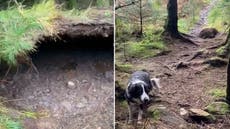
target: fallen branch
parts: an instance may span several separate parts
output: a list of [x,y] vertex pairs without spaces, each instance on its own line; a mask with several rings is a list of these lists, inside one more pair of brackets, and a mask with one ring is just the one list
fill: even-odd
[[155,62],[166,68],[170,70],[171,71],[175,72],[175,70],[171,68],[169,68],[171,67],[160,62]]
[[133,1],[130,3],[128,3],[124,5],[120,5],[115,7],[115,10],[125,7],[136,4],[136,3],[140,1]]
[[193,60],[199,56],[204,54],[206,50],[204,49],[197,51],[191,58],[187,60],[189,62]]

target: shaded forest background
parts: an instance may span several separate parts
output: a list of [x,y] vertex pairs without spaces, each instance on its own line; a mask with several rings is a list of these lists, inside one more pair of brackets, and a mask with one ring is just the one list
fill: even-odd
[[[81,9],[85,9],[91,6],[104,7],[108,7],[113,5],[113,0],[55,0],[57,4],[61,4],[64,8],[69,9],[74,9],[72,8]],[[1,0],[0,3],[0,7],[1,9],[5,9],[12,4],[14,4],[14,0]],[[31,6],[40,2],[39,0],[17,0],[17,2],[21,3],[21,1],[24,5]]]

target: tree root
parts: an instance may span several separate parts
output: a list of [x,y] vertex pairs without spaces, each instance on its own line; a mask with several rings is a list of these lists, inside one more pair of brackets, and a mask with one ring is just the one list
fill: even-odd
[[197,44],[193,41],[190,39],[188,38],[193,38],[193,36],[187,34],[181,33],[180,32],[175,34],[172,34],[166,31],[162,33],[162,35],[167,41],[168,37],[175,39],[178,39],[182,41],[183,42],[191,44],[197,46],[199,46],[199,44]]
[[209,66],[216,67],[220,67],[224,66],[228,64],[228,61],[225,59],[224,59],[217,57],[213,57],[211,58],[210,58],[206,60],[202,61],[190,62],[185,62],[181,61],[173,65],[175,68],[176,69],[186,68],[190,68],[194,70],[196,70],[191,67],[189,66],[195,66],[208,64]]
[[186,61],[189,62],[200,56],[204,54],[207,54],[208,53],[207,49],[202,49],[200,50],[198,50],[195,54],[194,52],[193,56],[189,59]]
[[215,49],[226,45],[228,43],[224,42],[222,43],[217,45],[211,46],[205,49]]

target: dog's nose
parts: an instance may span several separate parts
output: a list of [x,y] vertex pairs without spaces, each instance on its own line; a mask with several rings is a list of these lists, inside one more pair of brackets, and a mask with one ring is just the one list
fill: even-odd
[[144,98],[144,103],[146,103],[150,100],[148,98]]

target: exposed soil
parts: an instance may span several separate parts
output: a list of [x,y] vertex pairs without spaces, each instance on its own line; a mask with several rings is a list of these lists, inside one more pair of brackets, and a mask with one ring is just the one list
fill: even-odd
[[[123,101],[116,98],[116,108],[115,112],[116,116],[116,128],[129,129],[137,128],[144,129],[177,129],[181,128],[186,129],[228,129],[230,124],[230,115],[220,115],[215,122],[208,123],[202,122],[197,122],[190,120],[186,119],[180,115],[180,109],[183,108],[187,109],[192,108],[204,109],[206,106],[217,99],[210,94],[210,90],[218,88],[219,89],[226,89],[226,64],[218,67],[214,67],[207,63],[202,63],[216,55],[215,52],[216,49],[207,49],[207,48],[221,44],[225,41],[226,35],[224,34],[220,34],[213,39],[201,39],[195,36],[192,40],[200,46],[195,46],[190,44],[184,43],[180,41],[174,40],[167,46],[170,52],[164,55],[157,56],[152,58],[144,59],[130,59],[127,61],[123,61],[124,63],[128,63],[133,65],[132,71],[144,69],[150,73],[152,77],[160,77],[160,83],[162,87],[159,94],[158,93],[157,101],[152,103],[151,105],[156,107],[160,107],[164,109],[163,115],[156,120],[152,114],[148,114],[145,116],[144,123],[140,125],[128,125],[127,122],[128,110]],[[121,88],[125,88],[130,75],[130,73],[120,72],[122,71],[116,71],[116,80]],[[202,24],[195,26],[191,34],[196,35],[200,28],[204,25],[202,19],[207,16],[202,16],[201,18]],[[215,0],[204,10],[206,10],[215,4]],[[206,50],[202,54],[198,54],[197,55],[198,51]],[[185,64],[187,65],[180,65]]]
[[[23,65],[19,65],[17,73],[13,68],[7,77],[8,83],[2,83],[0,89],[0,96],[3,96],[10,100],[8,104],[12,107],[21,110],[32,111],[44,115],[35,119],[27,119],[23,121],[25,129],[78,129],[83,128],[87,129],[91,128],[102,129],[106,129],[113,128],[114,101],[113,72],[113,36],[109,35],[105,37],[101,36],[93,36],[89,35],[72,37],[68,35],[62,35],[61,40],[57,39],[55,41],[46,37],[40,44],[36,53],[32,53],[31,56],[34,64],[39,72],[38,74],[33,67],[30,71],[29,66]],[[69,80],[76,85],[68,85]]]

